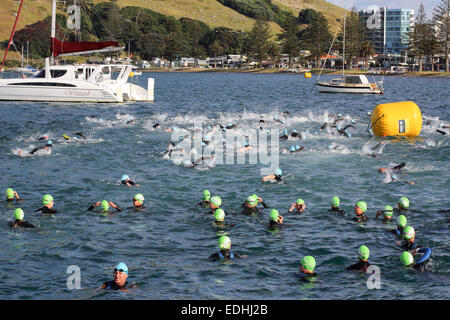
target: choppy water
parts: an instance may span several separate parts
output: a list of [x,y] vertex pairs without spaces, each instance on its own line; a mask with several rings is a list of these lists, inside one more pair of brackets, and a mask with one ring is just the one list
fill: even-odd
[[[155,102],[122,104],[69,104],[0,102],[0,190],[13,187],[25,201],[19,204],[25,210],[25,219],[37,225],[38,229],[12,231],[8,224],[17,205],[1,204],[0,249],[0,299],[449,299],[449,214],[437,211],[449,208],[449,137],[434,132],[439,122],[450,123],[450,80],[403,77],[386,77],[384,95],[319,94],[314,87],[314,80],[292,75],[155,73],[143,75],[141,81],[150,76],[155,78]],[[202,121],[204,129],[208,124],[236,122],[243,134],[245,128],[258,129],[261,115],[266,120],[268,129],[302,129],[307,131],[306,139],[280,142],[280,165],[285,176],[282,184],[262,184],[260,170],[264,164],[218,164],[198,169],[185,168],[161,157],[172,133],[152,129],[152,124],[161,123],[163,129],[174,127],[192,129],[195,121]],[[377,159],[364,156],[365,152],[379,140],[372,140],[366,131],[368,120],[367,115],[378,103],[411,100],[419,104],[425,121],[432,120],[432,126],[423,129],[419,140],[389,140]],[[425,212],[409,214],[408,223],[418,231],[416,243],[433,248],[431,272],[420,273],[405,270],[399,261],[400,249],[387,229],[395,227],[374,219],[376,211],[388,204],[394,205],[400,196],[408,196],[412,207]],[[217,250],[217,237],[223,233],[212,226],[213,217],[193,205],[201,200],[203,188],[221,197],[228,221],[236,225],[225,230],[233,242],[232,250],[249,258],[226,263],[208,261],[208,256]],[[265,209],[257,218],[237,214],[247,195],[257,193],[273,208],[279,209],[289,227],[270,233],[262,223],[269,221],[269,210]],[[346,271],[347,267],[357,261],[356,250],[363,243],[370,248],[370,262],[381,267],[381,290],[369,290],[366,285],[367,277]],[[93,291],[103,282],[112,279],[112,269],[118,261],[127,262],[129,269],[129,281],[136,281],[140,288],[129,293]],[[358,121],[350,139],[318,130],[328,115],[338,113]],[[303,255],[313,255],[316,260],[317,282],[306,284],[295,278]],[[397,164],[403,161],[407,163],[402,179],[414,181],[415,186],[389,181],[376,168]],[[107,216],[85,211],[92,203],[104,199],[112,201],[127,209]],[[36,139],[47,134],[56,143],[50,154],[18,157],[18,149],[28,151],[43,143]],[[58,215],[46,216],[31,212],[41,206],[40,199],[44,193],[53,194]],[[354,204],[360,200],[367,201],[370,220],[362,226],[352,222]],[[78,265],[81,269],[81,290],[69,290],[66,285],[69,265]],[[328,213],[330,198],[337,194],[348,215],[338,216]],[[139,192],[145,195],[146,213],[130,210],[132,195]],[[303,215],[286,214],[290,204],[300,197],[306,201],[307,210]],[[60,136],[79,130],[87,135],[87,140],[68,143]],[[118,185],[122,174],[129,174],[141,186],[131,189]],[[289,111],[293,117],[283,125],[271,121],[283,111]],[[296,154],[284,153],[294,143],[308,148]],[[329,144],[343,146],[341,151],[330,151]],[[136,125],[126,125],[128,119],[135,119]]]

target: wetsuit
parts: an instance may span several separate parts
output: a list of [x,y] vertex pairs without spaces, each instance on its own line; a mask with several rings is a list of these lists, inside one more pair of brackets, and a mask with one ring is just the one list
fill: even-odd
[[228,260],[232,259],[241,258],[241,256],[236,253],[233,253],[232,251],[225,249],[226,250],[221,250],[218,252],[217,253],[213,253],[209,258],[209,259],[220,260]]
[[138,210],[145,210],[146,208],[143,204],[139,206],[134,206],[133,209]]
[[34,155],[34,153],[35,153],[40,150],[45,149],[45,147],[37,147],[30,152],[29,153],[29,154]]
[[297,132],[291,132],[291,136],[294,137],[299,137],[299,133]]
[[416,246],[418,245],[414,242],[409,242],[405,241],[401,246],[401,248],[405,250],[406,251],[411,251],[419,247],[422,247],[420,246]]
[[347,270],[357,270],[361,272],[366,272],[367,269],[370,265],[368,261],[362,261],[360,260],[359,262],[348,267]]
[[391,168],[389,169],[393,171],[395,170],[399,170],[406,166],[406,164],[407,163],[403,162],[398,165]]
[[283,135],[278,138],[281,140],[287,140],[289,138],[288,135]]
[[281,227],[284,225],[278,222],[276,222],[272,220],[270,220],[268,224],[268,228]]
[[291,153],[299,152],[305,149],[305,147],[300,147],[299,149],[292,151],[289,152]]
[[349,134],[346,132],[347,128],[351,127],[354,128],[356,128],[353,125],[349,124],[350,125],[346,125],[342,130],[342,128],[339,130],[337,131],[342,135],[346,135],[344,136],[349,137]]
[[302,281],[306,281],[310,282],[313,281],[317,278],[318,274],[315,272],[313,273],[298,273],[297,275],[298,279]]
[[247,207],[244,205],[243,204],[244,208],[242,212],[247,215],[251,215],[258,214],[259,212],[259,208],[257,206],[251,207]]
[[319,130],[323,130],[327,128],[328,127],[328,123],[324,123],[319,129]]
[[437,129],[436,132],[441,133],[439,134],[445,135],[450,134],[448,132]]
[[210,202],[211,201],[205,200],[204,200],[200,202],[195,205],[195,206],[208,207]]
[[275,176],[275,180],[278,182],[281,181],[281,175],[273,175]]
[[86,139],[86,136],[83,136],[85,135],[80,132],[74,132],[73,134],[77,135],[83,138],[84,139]]
[[[97,206],[92,205],[87,209],[87,211],[91,211]],[[122,211],[123,209],[118,206],[117,205],[116,211]]]
[[129,181],[125,181],[125,180],[120,183],[124,185],[130,184],[132,186],[137,184],[135,182],[130,180]]
[[37,228],[34,225],[26,221],[20,220],[21,221],[16,220],[15,222],[10,223],[10,226],[14,228],[18,227],[25,228]]
[[156,124],[151,127],[154,129],[155,129],[161,126],[160,125],[159,123]]
[[111,281],[103,282],[102,289],[111,290],[115,290],[126,289],[128,285],[128,282],[125,282],[123,286],[120,286],[116,284],[114,280]]
[[365,214],[364,212],[363,214],[356,217],[353,217],[352,220],[359,223],[365,222],[369,219],[368,218]]
[[336,212],[340,214],[345,214],[345,210],[343,209],[341,209],[337,207],[334,207],[330,209],[329,208],[328,212]]
[[41,208],[35,210],[34,212],[40,212],[44,214],[56,214],[57,212],[57,210],[48,208],[49,207],[45,206]]

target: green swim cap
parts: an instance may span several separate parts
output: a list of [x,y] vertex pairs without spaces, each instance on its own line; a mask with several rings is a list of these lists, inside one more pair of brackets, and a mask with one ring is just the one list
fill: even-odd
[[394,209],[390,206],[385,206],[383,211],[383,215],[386,216],[392,217],[391,216],[393,215],[393,211]]
[[208,190],[204,190],[203,193],[203,199],[209,201],[211,196],[210,191]]
[[211,197],[210,201],[214,206],[219,207],[221,206],[222,202],[221,198],[217,196],[212,196],[214,197]]
[[101,203],[102,211],[108,211],[108,210],[110,206],[109,207],[109,202],[107,200],[103,200]]
[[14,218],[17,220],[23,220],[24,216],[24,213],[22,209],[18,208],[16,210],[15,208],[14,214]]
[[366,212],[367,208],[367,206],[366,202],[362,201],[358,201],[360,202],[357,202],[356,206],[357,206],[361,209],[363,213]]
[[408,198],[404,197],[402,197],[398,200],[398,204],[399,204],[401,208],[408,209],[409,207],[409,202]]
[[309,271],[313,271],[316,265],[316,263],[314,257],[310,256],[306,256],[302,258],[301,263],[304,269],[308,270]]
[[297,198],[296,204],[304,204],[305,203],[303,199],[299,198],[298,200]]
[[53,197],[49,194],[45,194],[42,199],[42,203],[45,207],[45,205],[49,205],[52,201],[54,201]]
[[143,203],[143,202],[145,199],[143,195],[141,194],[136,194],[133,199],[141,203]]
[[401,262],[406,266],[409,266],[414,263],[414,259],[411,253],[407,251],[405,251],[401,254],[400,258]]
[[250,204],[252,206],[256,206],[258,203],[258,199],[256,198],[252,195],[252,196],[247,197],[246,202]]
[[398,215],[396,222],[397,222],[397,226],[399,226],[403,228],[405,227],[407,223],[407,219],[406,216],[402,215],[400,215],[399,217]]
[[14,198],[14,190],[12,188],[8,188],[6,191],[6,195],[7,199],[11,199]]
[[214,216],[215,220],[220,222],[224,221],[225,215],[225,213],[223,209],[219,208],[214,211]]
[[340,201],[339,197],[335,196],[333,196],[331,200],[331,206],[334,207],[338,207],[340,205]]
[[362,260],[367,260],[369,257],[370,252],[368,247],[364,245],[363,245],[358,248],[358,258]]
[[274,222],[278,222],[279,214],[278,210],[274,209],[272,209],[270,213],[271,214],[271,218]]
[[413,227],[409,226],[406,226],[404,230],[403,231],[403,235],[404,239],[408,240],[412,239],[415,235],[415,231]]
[[231,245],[231,239],[227,236],[221,236],[218,241],[219,247],[221,250],[226,249],[230,249]]

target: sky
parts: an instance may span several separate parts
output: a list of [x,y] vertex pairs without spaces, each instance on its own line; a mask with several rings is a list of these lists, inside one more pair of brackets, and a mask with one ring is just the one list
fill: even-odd
[[327,0],[327,1],[342,7],[346,9],[351,9],[353,6],[360,10],[366,9],[370,6],[376,6],[381,7],[386,6],[392,9],[413,9],[416,16],[421,2],[424,4],[425,10],[427,18],[432,18],[432,13],[434,8],[437,4],[441,2],[440,0]]

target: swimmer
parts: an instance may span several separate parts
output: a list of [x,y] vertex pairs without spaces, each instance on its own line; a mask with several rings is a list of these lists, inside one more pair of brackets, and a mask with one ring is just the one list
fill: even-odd
[[52,140],[48,140],[45,146],[37,147],[30,152],[29,153],[29,154],[34,155],[34,153],[35,153],[40,150],[44,150],[49,151],[52,146],[53,148],[53,145]]
[[348,125],[347,125],[343,128],[342,128],[338,125],[337,124],[336,128],[339,134],[344,135],[349,138],[351,138],[352,134],[346,131],[349,127],[356,128],[352,125],[350,124]]
[[289,111],[285,111],[280,114],[285,118],[292,118],[291,113],[290,115]]
[[[404,266],[409,267],[413,267],[411,268],[417,269],[422,272],[427,270],[427,264],[429,263],[432,250],[430,249],[432,248],[425,247],[421,247],[423,248],[418,248],[416,249],[412,252],[404,251],[400,257],[400,259]],[[423,255],[416,263],[413,256],[417,254],[418,253],[422,253]]]
[[389,168],[383,167],[378,169],[379,174],[380,173],[383,173],[387,171],[399,171],[407,165],[405,164],[407,163],[403,162],[391,168]]
[[132,119],[128,119],[130,120],[127,120],[126,124],[128,125],[129,124],[135,124],[135,121]]
[[34,212],[40,212],[44,214],[56,214],[57,212],[57,210],[53,209],[54,204],[54,200],[52,196],[49,194],[45,194],[42,199],[42,204],[45,205],[41,208],[34,210]]
[[16,227],[25,228],[36,228],[34,225],[28,222],[23,220],[24,216],[24,213],[22,209],[18,208],[14,210],[14,217],[15,221],[10,223],[10,226],[13,228],[18,228]]
[[328,212],[336,212],[340,214],[345,214],[345,210],[339,208],[340,202],[340,201],[339,197],[335,196],[331,199],[331,209],[328,210]]
[[397,203],[397,208],[394,209],[394,212],[399,213],[405,214],[409,212],[422,213],[422,212],[417,210],[411,209],[409,207],[410,203],[408,198],[406,197],[400,197]]
[[242,204],[243,210],[244,208],[243,213],[247,214],[248,215],[252,215],[259,212],[258,204],[261,203],[265,209],[270,207],[263,201],[261,197],[258,197],[255,193],[247,198],[244,204]]
[[[415,233],[416,235],[414,228],[411,226],[406,226],[403,231],[403,237],[404,241],[402,245],[401,243],[401,248],[403,248],[405,250],[410,251],[422,246],[418,246],[415,242]],[[399,244],[399,242],[396,243]]]
[[43,136],[38,139],[39,140],[48,140],[48,136]]
[[443,135],[448,135],[449,133],[445,131],[438,129],[435,131]]
[[411,181],[401,180],[398,179],[396,174],[393,172],[400,172],[400,171],[406,164],[407,163],[403,162],[402,163],[394,167],[390,168],[382,167],[384,168],[379,168],[378,171],[380,173],[386,173],[390,175],[392,181],[396,181],[405,183],[410,185],[414,185],[415,183]]
[[299,134],[297,130],[295,128],[293,131],[292,129],[290,136],[296,138],[294,137],[299,137]]
[[407,224],[407,220],[406,216],[402,215],[399,215],[396,220],[397,228],[397,229],[390,231],[399,237],[402,238],[403,236],[403,231]]
[[278,119],[274,117],[273,118],[274,122],[277,122],[283,124],[286,122],[283,120]]
[[371,151],[375,151],[374,150],[378,149],[386,143],[386,141],[382,141],[373,147],[371,147]]
[[136,194],[133,198],[133,209],[138,210],[145,210],[146,208],[143,204],[144,200],[145,200],[143,195],[141,194]]
[[278,210],[275,209],[271,209],[270,215],[271,219],[268,223],[267,226],[268,228],[272,228],[276,227],[284,225],[283,224],[283,217],[280,215],[279,214]]
[[204,190],[203,193],[203,200],[199,203],[195,205],[197,206],[208,207],[210,202],[211,196],[210,191],[208,190]]
[[250,150],[254,148],[250,145],[249,144],[248,142],[244,142],[244,147],[243,147],[237,150],[239,151],[236,152],[245,152]]
[[86,139],[86,137],[83,133],[79,132],[73,132],[73,134],[77,135],[84,139]]
[[231,224],[227,222],[224,222],[225,217],[225,213],[223,209],[219,208],[214,211],[214,220],[215,218],[214,226],[219,228],[223,228],[227,226],[234,226],[234,224]]
[[266,123],[264,119],[260,119],[259,121],[260,127],[259,128],[260,130],[264,130],[263,126],[266,126]]
[[87,211],[91,211],[96,207],[97,207],[101,206],[102,212],[107,212],[109,209],[111,207],[117,210],[117,211],[121,211],[124,210],[112,202],[111,201],[103,200],[104,201],[100,202],[99,201],[91,205],[87,210]]
[[294,145],[296,146],[291,146],[289,152],[292,153],[303,151],[305,148],[306,147],[301,147],[298,145]]
[[329,125],[326,121],[319,129],[319,130],[323,130],[328,128]]
[[152,126],[153,129],[157,129],[161,128],[161,125],[158,123]]
[[121,178],[121,185],[126,185],[128,187],[135,186],[139,186],[139,184],[137,184],[133,181],[131,181],[130,177],[127,175],[123,175]]
[[362,201],[358,201],[360,202],[357,202],[354,208],[354,211],[356,215],[356,217],[352,218],[352,220],[359,223],[365,222],[369,219],[368,218],[365,214],[366,210],[367,210],[367,206],[366,202]]
[[210,211],[213,215],[214,213],[214,211],[219,208],[222,204],[222,201],[220,197],[218,196],[214,196],[210,198],[209,207],[212,210]]
[[283,135],[278,138],[281,140],[288,140],[289,136],[288,137],[288,132],[287,130],[283,130]]
[[208,259],[219,260],[227,260],[234,259],[245,258],[248,256],[246,255],[240,255],[231,251],[231,239],[227,236],[221,236],[218,241],[218,244],[220,251],[216,253],[211,254]]
[[369,256],[370,252],[368,247],[364,245],[363,245],[358,248],[358,250],[357,257],[358,255],[359,262],[348,267],[347,270],[357,270],[364,273],[370,265],[368,261]]
[[299,278],[302,280],[311,280],[311,278],[313,278],[317,277],[317,273],[314,270],[316,266],[316,262],[313,256],[306,256],[301,259],[300,273]]
[[9,203],[14,201],[15,198],[16,200],[17,201],[22,201],[24,200],[20,199],[18,194],[17,191],[13,190],[12,188],[8,188],[6,191],[6,202],[10,202]]
[[282,170],[278,168],[278,169],[275,170],[274,174],[270,175],[268,175],[262,178],[262,182],[272,181],[279,182],[281,181],[282,174]]
[[375,218],[378,219],[378,218],[382,213],[384,221],[384,222],[388,222],[391,221],[394,210],[392,207],[387,205],[388,206],[385,206],[383,210],[381,210],[377,211],[376,216]]
[[303,213],[306,209],[306,205],[304,201],[305,200],[298,198],[295,203],[293,203],[288,211],[288,212],[292,212],[295,208],[297,213]]
[[202,157],[194,161],[184,160],[183,163],[184,166],[190,168],[194,168],[198,166],[199,164],[205,160],[212,160],[216,157],[214,156],[210,156],[212,157]]
[[125,292],[129,292],[127,288],[135,288],[138,286],[134,283],[128,284],[127,280],[128,276],[128,269],[127,265],[123,262],[120,262],[115,266],[114,271],[114,280],[105,282],[103,284],[100,289],[113,290],[120,290]]

